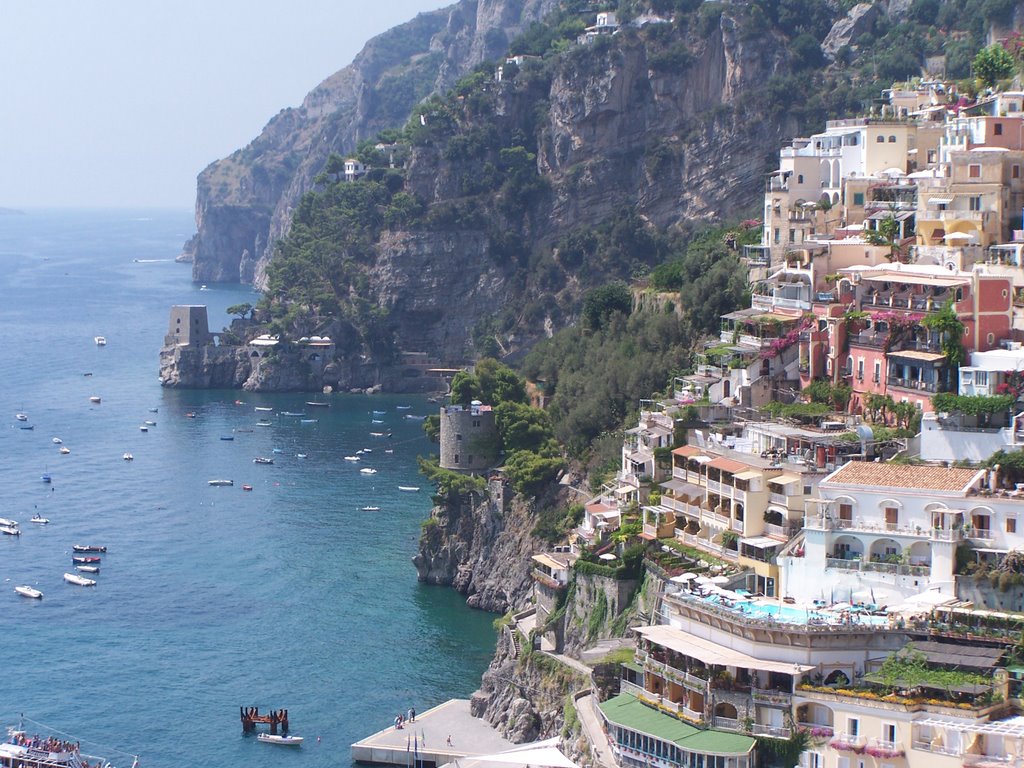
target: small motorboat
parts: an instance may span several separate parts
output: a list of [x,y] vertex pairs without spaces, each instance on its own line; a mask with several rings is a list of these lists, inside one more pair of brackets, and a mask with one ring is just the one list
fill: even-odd
[[89,545],[81,545],[75,544],[73,547],[73,551],[79,553],[107,553],[107,546]]
[[97,584],[96,580],[87,578],[74,573],[69,573],[65,572],[63,577],[66,582],[81,586],[94,586]]
[[95,336],[94,339],[96,346],[106,346],[107,342],[104,336]]
[[305,418],[300,420],[301,425],[302,424],[314,424],[318,423],[318,419],[313,419]]
[[323,408],[330,407],[330,403],[326,402],[310,401],[306,401],[306,405],[310,407],[321,407]]
[[11,519],[4,518],[0,518],[0,526],[16,527],[20,524],[16,521]]
[[253,409],[258,412],[271,412],[274,410],[273,407],[257,406]]
[[256,422],[256,426],[263,427],[267,427],[272,426],[272,422],[268,420],[260,420]]
[[97,396],[90,396],[89,399],[90,402],[96,404],[100,404],[101,402],[101,397]]
[[23,424],[18,427],[22,430],[34,430],[34,425]]
[[141,432],[148,432],[148,428],[149,429],[147,425],[140,425],[139,429],[140,429]]
[[368,511],[373,512],[382,510],[381,509],[381,507],[377,506],[364,506],[360,509],[363,511]]
[[21,585],[14,588],[15,592],[25,597],[33,599],[40,599],[43,597],[43,593],[39,590],[27,585]]
[[233,402],[237,406],[246,404],[245,403],[245,401],[239,400],[241,399],[237,399]]
[[357,455],[353,455],[355,456],[346,456],[345,455],[344,460],[353,462],[357,462],[360,461],[360,457]]
[[208,481],[208,485],[220,487],[221,486],[233,486],[233,480],[227,479],[212,479]]
[[42,482],[47,484],[52,483],[52,476],[48,474],[44,474],[40,477]]
[[296,458],[303,459],[307,458],[308,456],[307,454],[303,453],[298,453],[297,455],[296,453]]
[[393,454],[395,450],[391,449],[385,449],[385,454]]
[[134,457],[132,453],[128,452],[125,452],[122,457],[124,461],[129,461],[127,462],[133,461]]
[[58,452],[62,455],[67,455],[71,453],[71,450],[65,446],[61,446]]
[[283,454],[283,449],[279,448],[273,448],[272,451],[275,454]]
[[155,407],[147,410],[151,413],[157,413],[159,410],[159,408]]
[[375,419],[371,420],[371,423],[376,424],[380,424],[384,423],[383,420],[378,419]]
[[376,474],[378,471],[372,468],[367,467],[360,469],[360,474],[371,475]]
[[28,417],[26,414],[22,413],[16,413],[15,418],[19,421],[24,422],[28,421]]
[[222,436],[221,435],[220,440],[225,441],[232,441],[234,440],[234,436]]
[[412,406],[408,405],[397,405],[395,410],[410,410]]
[[58,437],[51,438],[53,443],[59,445],[63,443],[62,439]]
[[147,426],[156,426],[156,422],[151,420],[147,420],[143,423]]
[[252,491],[254,486],[246,484],[242,486],[242,490],[245,491]]
[[100,569],[98,566],[88,565],[77,565],[75,567],[77,571],[96,574],[100,573]]
[[398,486],[398,490],[405,492],[418,492],[421,488],[417,486],[402,486]]
[[364,448],[359,451],[359,453],[365,454],[372,453],[372,449],[368,448]]
[[381,437],[385,436],[385,432],[370,432],[371,437]]
[[47,518],[43,517],[36,513],[30,520],[31,523],[40,524],[42,525],[49,524],[50,520]]
[[274,464],[274,459],[266,457],[257,457],[253,459],[253,463],[258,464]]
[[8,525],[0,525],[0,533],[11,536],[20,536],[21,534],[20,528],[15,525],[14,526]]
[[196,412],[189,411],[191,412],[185,412],[185,417],[188,418],[196,418],[197,416]]
[[257,735],[257,741],[264,743],[288,746],[301,746],[304,737],[261,733]]
[[302,417],[306,415],[304,412],[297,412],[283,411],[279,413],[281,416],[290,417]]
[[426,415],[421,415],[405,414],[405,418],[409,420],[417,420],[421,421],[426,419]]
[[87,565],[98,564],[101,562],[101,558],[97,556],[73,556],[72,559],[73,564],[78,565]]

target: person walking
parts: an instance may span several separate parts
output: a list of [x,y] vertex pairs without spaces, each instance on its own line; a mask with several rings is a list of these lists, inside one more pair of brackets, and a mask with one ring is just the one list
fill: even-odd
[[414,708],[409,708],[407,715],[407,720],[410,722],[415,722],[415,717],[416,713]]

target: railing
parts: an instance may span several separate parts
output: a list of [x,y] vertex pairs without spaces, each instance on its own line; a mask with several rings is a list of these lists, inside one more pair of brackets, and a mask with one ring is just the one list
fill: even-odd
[[756,735],[763,735],[780,738],[788,739],[791,735],[791,731],[789,728],[756,723],[752,727],[751,732]]
[[770,705],[790,707],[792,700],[792,693],[785,691],[753,688],[751,691],[751,696],[756,703]]
[[707,510],[703,510],[701,516],[703,520],[717,523],[723,526],[729,526],[730,522],[730,518],[728,516],[720,514]]
[[732,490],[732,486],[726,485],[718,481],[708,479],[706,482],[708,490],[715,493],[722,494],[729,494]]
[[941,541],[960,541],[963,537],[963,533],[962,529],[930,529],[929,533],[929,537],[934,540]]
[[860,560],[850,560],[835,558],[826,558],[826,567],[829,568],[843,570],[860,570]]
[[827,738],[834,736],[834,730],[833,726],[829,724],[817,723],[798,722],[796,727],[800,730],[805,730],[818,737]]
[[962,764],[965,766],[976,766],[994,764],[1015,764],[1018,759],[1011,754],[988,755],[982,754],[964,754]]
[[567,586],[551,576],[538,568],[534,568],[532,572],[534,579],[551,589],[560,589]]
[[788,508],[789,501],[789,497],[784,494],[773,492],[769,493],[769,498],[770,502],[785,506]]
[[666,496],[662,496],[661,504],[672,511],[699,518],[701,510],[697,506]]
[[742,533],[744,532],[744,520],[730,520],[730,528],[733,532]]
[[672,680],[693,690],[698,693],[706,693],[708,689],[708,681],[679,669],[671,666],[664,662],[659,661],[648,655],[644,662],[645,666],[660,674],[666,678]]
[[890,376],[887,381],[888,385],[905,389],[909,389],[934,393],[938,391],[938,384],[935,382],[928,382],[920,380],[897,377]]
[[789,527],[769,523],[765,523],[764,528],[764,534],[771,536],[777,536],[789,539],[793,534],[793,530]]
[[951,748],[941,744],[933,744],[929,741],[925,741],[918,739],[914,739],[911,746],[913,750],[923,751],[932,753],[950,756],[959,756],[959,750]]
[[713,727],[720,730],[733,731],[742,731],[742,725],[738,719],[715,716],[713,720]]
[[682,704],[671,701],[658,694],[653,693],[631,682],[624,680],[620,680],[620,692],[630,693],[645,702],[664,710],[672,712],[699,723],[704,721],[704,713],[691,710]]
[[993,537],[993,531],[989,529],[968,528],[964,532],[968,539],[991,540]]
[[911,565],[869,561],[861,559],[855,559],[849,560],[837,558],[826,558],[826,567],[839,570],[885,573],[900,575],[920,576],[925,577],[930,575],[930,566],[924,565]]

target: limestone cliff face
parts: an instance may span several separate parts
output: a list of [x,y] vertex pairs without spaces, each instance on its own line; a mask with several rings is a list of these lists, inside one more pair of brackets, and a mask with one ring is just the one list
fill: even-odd
[[248,379],[251,373],[250,360],[241,347],[218,347],[210,345],[201,347],[171,346],[164,347],[160,354],[160,378],[163,385],[170,388],[237,388]]
[[185,244],[183,256],[192,260],[195,282],[250,282],[263,286],[265,265],[273,251],[273,244],[288,228],[293,207],[312,184],[331,152],[350,153],[360,139],[374,137],[379,130],[403,124],[415,103],[433,91],[443,90],[481,61],[499,56],[524,26],[549,14],[558,0],[463,0],[448,8],[424,14],[371,40],[350,65],[323,81],[304,100],[300,107],[281,110],[251,144],[201,171],[197,182],[196,235]]
[[492,493],[483,498],[467,499],[435,506],[429,521],[424,527],[419,550],[413,559],[420,580],[432,584],[451,586],[466,597],[470,607],[501,613],[526,604],[532,591],[530,555],[543,550],[543,545],[532,536],[535,520],[531,504],[520,497],[513,498],[503,505],[500,493]]

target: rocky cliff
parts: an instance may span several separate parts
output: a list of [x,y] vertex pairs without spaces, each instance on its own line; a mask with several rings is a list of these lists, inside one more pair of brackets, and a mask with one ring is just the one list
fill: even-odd
[[443,91],[479,62],[498,57],[524,26],[549,14],[558,0],[464,0],[448,8],[424,14],[371,40],[350,65],[318,84],[298,108],[283,109],[248,146],[208,166],[197,178],[196,233],[184,246],[184,256],[193,260],[193,279],[199,282],[253,282],[263,286],[265,266],[276,240],[289,228],[291,213],[331,153],[350,153],[360,139],[374,137],[379,130],[403,124],[415,103],[433,91]]

